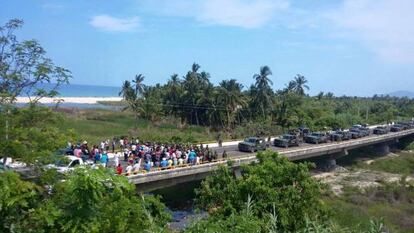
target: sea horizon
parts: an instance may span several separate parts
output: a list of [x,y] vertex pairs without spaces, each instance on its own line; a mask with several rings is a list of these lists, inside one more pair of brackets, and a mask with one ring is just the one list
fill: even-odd
[[[58,87],[58,93],[57,97],[65,98],[66,97],[94,97],[98,98],[103,97],[119,97],[119,92],[121,91],[121,87],[109,86],[90,85],[78,84],[63,84]],[[51,90],[55,84],[42,84],[37,87],[42,88],[46,90]],[[24,94],[19,97],[25,97],[32,96],[26,94],[28,92],[23,92]]]

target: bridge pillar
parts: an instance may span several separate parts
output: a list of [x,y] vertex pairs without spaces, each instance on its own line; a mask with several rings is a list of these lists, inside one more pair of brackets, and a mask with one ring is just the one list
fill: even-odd
[[240,167],[236,167],[234,168],[233,169],[233,173],[236,179],[240,179],[242,176],[241,172],[241,168]]
[[374,148],[374,154],[378,156],[384,156],[390,153],[390,147],[388,143],[380,143],[382,144],[375,145]]
[[337,166],[336,160],[344,156],[348,155],[348,150],[344,149],[344,150],[338,153],[335,153],[328,156],[324,158],[321,164],[321,166],[320,168],[325,171],[330,171],[336,168]]

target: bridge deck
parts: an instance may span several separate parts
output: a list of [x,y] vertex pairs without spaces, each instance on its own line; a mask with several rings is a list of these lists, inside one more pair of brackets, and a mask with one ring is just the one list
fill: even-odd
[[[374,135],[363,138],[346,141],[321,144],[297,148],[279,149],[272,148],[284,156],[293,161],[303,159],[315,157],[343,152],[343,151],[376,144],[388,142],[409,135],[414,134],[414,128],[400,132],[390,133],[383,135]],[[179,179],[181,177],[196,175],[205,174],[217,169],[221,165],[227,164],[228,160],[232,161],[234,167],[236,167],[242,164],[247,164],[258,161],[255,154],[245,153],[243,155],[236,158],[214,162],[198,165],[177,168],[158,171],[153,171],[148,173],[144,173],[128,176],[130,182],[137,184],[141,184],[160,181],[161,180]]]

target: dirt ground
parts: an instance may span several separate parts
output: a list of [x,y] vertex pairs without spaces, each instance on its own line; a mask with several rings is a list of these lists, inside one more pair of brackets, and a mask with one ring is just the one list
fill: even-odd
[[[375,187],[380,186],[385,183],[396,182],[400,182],[402,175],[384,172],[365,169],[360,169],[352,168],[348,169],[340,166],[336,166],[338,167],[332,171],[328,172],[314,172],[313,177],[322,182],[329,185],[334,193],[337,195],[342,195],[344,186],[356,187],[362,190],[369,187]],[[365,160],[362,162],[370,165],[373,161],[398,157],[398,154],[391,153],[387,156],[375,159]],[[414,176],[409,176],[405,179],[409,182],[414,183]]]

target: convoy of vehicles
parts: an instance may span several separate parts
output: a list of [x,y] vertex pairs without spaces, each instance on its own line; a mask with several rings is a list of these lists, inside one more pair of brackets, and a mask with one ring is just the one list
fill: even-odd
[[[274,146],[287,148],[293,146],[300,146],[302,142],[314,144],[333,142],[337,142],[360,138],[372,135],[383,135],[392,132],[399,132],[405,130],[414,128],[414,121],[410,121],[406,122],[401,122],[388,126],[378,126],[372,129],[366,125],[354,125],[347,130],[340,130],[340,129],[329,132],[311,132],[309,128],[302,126],[295,130],[290,130],[289,133],[282,135],[274,139],[273,144]],[[239,143],[238,147],[240,151],[253,152],[266,149],[267,145],[264,139],[257,137],[250,137]]]

